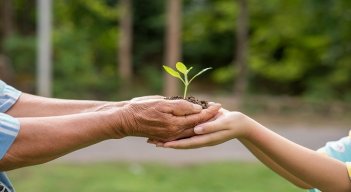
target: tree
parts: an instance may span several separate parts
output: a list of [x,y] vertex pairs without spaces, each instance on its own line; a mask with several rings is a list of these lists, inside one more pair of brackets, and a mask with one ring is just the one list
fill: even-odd
[[[10,37],[14,34],[14,13],[13,8],[12,1],[8,1],[4,0],[1,5],[1,11],[2,35],[3,33],[2,39],[5,40]],[[9,58],[4,55],[0,55],[0,78],[4,79],[6,81],[13,79],[13,75],[12,70],[10,63]],[[1,52],[1,47],[0,50]]]
[[234,93],[237,97],[240,102],[241,97],[242,99],[243,94],[245,94],[247,85],[247,77],[248,69],[247,64],[248,42],[248,4],[247,0],[238,0],[238,8],[239,10],[237,19],[237,23],[236,40],[237,42],[235,54],[235,60],[234,64],[236,69],[237,74],[234,85]]
[[52,68],[51,64],[52,60],[51,55],[52,55],[51,44],[51,29],[52,25],[51,21],[52,13],[52,0],[38,0],[38,8],[39,12],[38,17],[38,23],[39,27],[38,32],[38,50],[37,55],[38,53],[37,80],[37,91],[39,95],[43,96],[50,97],[52,93],[51,86],[52,88]]
[[133,30],[132,25],[133,27],[132,8],[132,0],[120,0],[120,36],[119,41],[118,62],[118,71],[120,75],[120,76],[124,82],[130,82],[132,75],[132,46]]
[[[165,65],[170,67],[175,68],[176,62],[180,60],[181,50],[181,20],[182,0],[168,0],[167,9],[167,18],[166,41],[166,50]],[[178,83],[176,79],[168,75],[165,74],[164,95],[171,96],[178,94]]]
[[7,82],[11,82],[13,79],[13,69],[11,67],[9,60],[6,56],[0,54],[0,79],[1,79]]
[[13,35],[14,31],[14,14],[13,10],[12,1],[4,0],[3,2],[2,0],[1,11],[2,24],[3,30],[3,38],[5,39],[10,36]]

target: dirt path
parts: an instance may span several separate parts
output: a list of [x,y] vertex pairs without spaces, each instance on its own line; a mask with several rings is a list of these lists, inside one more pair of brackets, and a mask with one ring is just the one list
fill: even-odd
[[[157,162],[175,164],[200,163],[217,161],[230,160],[255,161],[257,160],[237,141],[230,141],[220,145],[212,147],[190,150],[178,150],[158,148],[146,143],[146,139],[142,138],[124,138],[126,139],[106,141],[95,145],[72,153],[54,161],[58,163],[63,162],[74,162],[78,163],[87,162],[117,161],[140,162]],[[273,130],[293,141],[312,149],[317,149],[325,144],[325,142],[338,139],[348,134],[349,127],[346,125],[325,124],[321,125],[290,125],[283,128],[279,125],[270,123],[268,126]]]

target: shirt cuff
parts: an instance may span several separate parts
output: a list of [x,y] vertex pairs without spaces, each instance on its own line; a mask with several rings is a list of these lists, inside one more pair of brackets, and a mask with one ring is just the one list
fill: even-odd
[[16,119],[6,114],[2,113],[0,113],[0,159],[2,159],[8,150],[10,148],[16,137],[17,136],[20,129],[20,122]]
[[4,113],[5,112],[8,110],[15,104],[22,92],[10,86],[5,84],[2,82],[0,82],[1,83],[3,83],[0,86],[0,112]]

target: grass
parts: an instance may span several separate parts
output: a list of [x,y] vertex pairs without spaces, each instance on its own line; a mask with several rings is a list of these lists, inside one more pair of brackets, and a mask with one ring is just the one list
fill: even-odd
[[55,191],[76,192],[78,191],[91,192],[101,191],[106,192],[153,192],[157,191],[178,192],[273,192],[277,191],[292,192],[302,191],[281,178],[262,165],[257,163],[248,163],[233,162],[229,163],[219,163],[185,166],[172,166],[156,164],[139,164],[117,163],[79,164],[48,164],[24,168],[12,171],[8,173],[17,191],[36,192],[57,192]]

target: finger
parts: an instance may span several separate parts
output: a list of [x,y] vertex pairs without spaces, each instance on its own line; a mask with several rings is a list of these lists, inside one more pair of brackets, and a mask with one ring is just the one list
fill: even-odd
[[213,118],[217,115],[219,110],[221,107],[221,105],[219,104],[212,104],[214,105],[210,105],[207,109],[202,110],[199,114],[194,114],[183,117],[178,117],[181,118],[182,124],[186,126],[190,126],[194,127],[199,124],[206,122]]
[[185,139],[168,142],[164,143],[163,147],[169,148],[180,149],[190,149],[203,147],[207,146],[211,146],[222,143],[230,139],[227,136],[227,131],[220,131],[213,133],[204,135],[200,135]]
[[176,139],[178,139],[176,140],[181,139],[188,138],[196,135],[194,131],[193,126],[192,128],[186,129],[184,131],[183,130],[179,136],[178,135]]
[[222,108],[220,109],[219,109],[218,113],[208,121],[206,122],[210,122],[213,121],[217,119],[225,113],[223,110],[223,108]]
[[220,115],[219,117],[217,117],[211,121],[206,122],[202,124],[200,124],[195,127],[194,128],[194,132],[197,134],[207,134],[220,131],[223,130],[227,130],[225,129],[227,128],[223,127],[223,123]]
[[176,116],[181,116],[194,114],[199,113],[201,112],[202,108],[200,105],[194,104],[189,102],[185,100],[165,100],[165,103],[158,106],[158,110],[164,113],[168,113],[172,114]]

